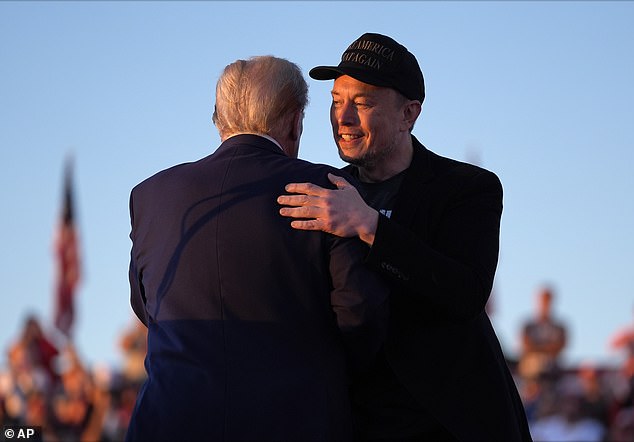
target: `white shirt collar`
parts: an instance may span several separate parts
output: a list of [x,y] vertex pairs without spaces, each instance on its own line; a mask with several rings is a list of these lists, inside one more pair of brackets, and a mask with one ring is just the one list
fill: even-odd
[[243,132],[239,132],[241,133],[236,133],[228,137],[227,139],[231,138],[238,135],[244,135],[246,134],[259,136],[267,139],[271,141],[275,144],[284,152],[283,148],[282,147],[279,142],[272,137],[266,134],[259,133]]

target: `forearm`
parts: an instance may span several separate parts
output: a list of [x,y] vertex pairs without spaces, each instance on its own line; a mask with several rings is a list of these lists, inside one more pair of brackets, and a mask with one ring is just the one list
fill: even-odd
[[[450,316],[458,318],[470,318],[483,311],[491,291],[495,263],[491,263],[488,269],[477,270],[467,264],[443,255],[404,230],[401,229],[392,222],[386,221],[392,226],[380,228],[374,244],[367,258],[367,264],[404,289],[408,296],[415,296],[418,300],[412,305],[420,305],[422,309],[431,306]],[[385,229],[391,230],[388,234]]]
[[404,227],[393,219],[380,216],[374,243],[367,258],[367,263],[393,281],[409,295],[416,296],[422,308],[432,307],[451,317],[460,318],[474,317],[483,311],[491,291],[498,258],[499,236],[499,225],[501,213],[501,194],[480,192],[476,195],[466,196],[430,220],[422,212],[411,227]]
[[331,304],[348,353],[349,360],[357,371],[369,363],[374,357],[383,343],[386,335],[388,314],[388,298],[389,290],[378,274],[371,272],[362,262],[367,249],[359,240],[335,238],[331,250],[330,269],[333,285],[331,296]]

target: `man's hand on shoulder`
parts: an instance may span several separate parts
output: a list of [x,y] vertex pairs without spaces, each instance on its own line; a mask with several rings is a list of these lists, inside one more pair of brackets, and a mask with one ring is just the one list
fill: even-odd
[[373,244],[378,222],[378,212],[367,205],[355,187],[343,178],[329,173],[328,178],[338,188],[334,190],[326,189],[311,183],[289,183],[284,190],[295,195],[280,195],[277,200],[280,205],[289,206],[280,208],[280,214],[294,219],[291,223],[292,227],[299,230],[319,230],[342,237],[352,237],[357,236],[369,245]]

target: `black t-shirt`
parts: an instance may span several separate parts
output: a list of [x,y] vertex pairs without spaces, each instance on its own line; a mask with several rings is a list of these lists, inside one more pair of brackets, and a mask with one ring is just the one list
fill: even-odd
[[[406,170],[384,181],[375,183],[360,182],[360,192],[366,203],[380,213],[389,218],[391,217],[396,198],[405,174]],[[352,168],[352,175],[358,179],[358,168]]]

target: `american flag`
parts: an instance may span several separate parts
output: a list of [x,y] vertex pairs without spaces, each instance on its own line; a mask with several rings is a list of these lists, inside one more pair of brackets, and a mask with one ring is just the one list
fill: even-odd
[[54,243],[57,267],[57,273],[54,323],[57,328],[68,337],[70,336],[74,318],[74,294],[80,277],[77,236],[74,218],[72,171],[72,160],[68,159],[65,164],[64,175],[64,184],[62,208]]

